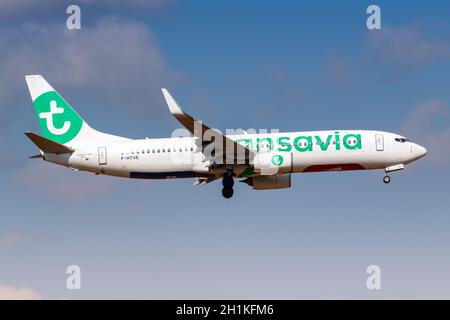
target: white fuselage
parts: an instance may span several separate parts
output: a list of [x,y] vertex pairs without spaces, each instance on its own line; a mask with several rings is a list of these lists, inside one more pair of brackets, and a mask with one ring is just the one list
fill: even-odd
[[[281,155],[284,160],[276,174],[287,173],[375,169],[385,169],[392,166],[405,165],[426,155],[426,149],[395,134],[381,131],[361,130],[332,130],[330,131],[319,131],[233,135],[228,137],[246,146],[258,155],[267,154]],[[145,139],[97,142],[73,146],[76,151],[71,154],[44,154],[45,160],[63,165],[78,170],[122,177],[157,179],[214,176],[219,177],[223,175],[223,170],[215,171],[197,145],[193,137],[177,138]],[[234,168],[237,177],[261,175],[258,170],[251,171],[245,170],[240,171],[237,164]]]

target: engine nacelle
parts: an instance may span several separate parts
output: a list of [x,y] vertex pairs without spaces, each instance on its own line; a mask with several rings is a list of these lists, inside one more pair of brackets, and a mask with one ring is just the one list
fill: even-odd
[[291,188],[291,174],[280,174],[282,175],[264,176],[258,176],[250,177],[242,181],[253,187],[253,189],[258,190],[265,190],[276,189]]
[[267,176],[271,176],[277,174],[288,173],[292,172],[293,161],[293,157],[292,153],[282,152],[283,153],[275,152],[268,152],[266,153],[258,153],[254,158],[252,163],[254,168],[260,175]]

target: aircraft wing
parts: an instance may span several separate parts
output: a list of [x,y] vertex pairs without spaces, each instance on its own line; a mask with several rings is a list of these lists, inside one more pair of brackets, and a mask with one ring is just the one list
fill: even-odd
[[225,158],[234,159],[234,163],[245,164],[249,164],[249,160],[255,156],[253,152],[244,146],[227,137],[217,130],[211,128],[200,121],[195,119],[190,115],[184,112],[179,106],[167,89],[162,88],[163,94],[170,111],[175,118],[189,131],[202,142],[202,151],[203,153],[206,147],[216,139],[220,139],[223,143],[222,148],[222,154],[216,152],[215,161],[218,162],[218,157],[222,157],[222,164],[229,163]]
[[195,178],[194,184],[192,185],[197,186],[205,185],[218,179],[214,176],[209,176],[207,177],[199,177]]

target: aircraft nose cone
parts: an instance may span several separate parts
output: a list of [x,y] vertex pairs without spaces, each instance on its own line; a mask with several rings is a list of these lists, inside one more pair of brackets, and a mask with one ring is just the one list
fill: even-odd
[[426,148],[419,145],[418,144],[416,148],[417,150],[417,154],[418,158],[420,158],[426,155],[427,154],[427,150]]

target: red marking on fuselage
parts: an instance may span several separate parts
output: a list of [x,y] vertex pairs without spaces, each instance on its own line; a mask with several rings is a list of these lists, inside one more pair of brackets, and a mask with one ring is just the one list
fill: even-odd
[[359,164],[352,163],[348,163],[346,164],[333,164],[317,165],[313,165],[308,167],[303,170],[303,172],[313,172],[332,171],[337,171],[358,170],[366,170],[366,168]]

